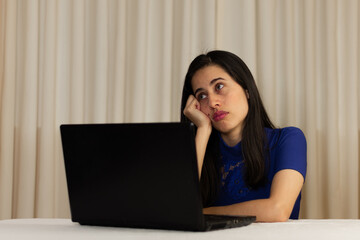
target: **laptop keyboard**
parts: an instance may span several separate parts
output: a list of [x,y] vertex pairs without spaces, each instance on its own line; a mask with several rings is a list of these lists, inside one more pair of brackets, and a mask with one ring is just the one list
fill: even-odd
[[204,216],[207,226],[211,226],[211,229],[232,228],[231,227],[245,226],[248,225],[256,220],[257,219],[253,216],[236,216],[216,215],[207,215],[205,214]]

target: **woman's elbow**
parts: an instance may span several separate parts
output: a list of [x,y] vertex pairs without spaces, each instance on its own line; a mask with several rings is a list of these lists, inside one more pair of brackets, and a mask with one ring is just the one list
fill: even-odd
[[285,222],[289,220],[289,216],[286,214],[277,214],[277,216],[275,216],[274,222]]
[[280,204],[275,204],[271,212],[271,222],[285,222],[289,220],[291,213],[287,208]]

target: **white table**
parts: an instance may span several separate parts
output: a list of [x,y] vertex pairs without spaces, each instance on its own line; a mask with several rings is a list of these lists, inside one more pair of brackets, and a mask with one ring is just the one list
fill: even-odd
[[187,239],[221,240],[230,239],[270,239],[283,240],[295,239],[308,240],[312,239],[341,240],[360,240],[360,220],[302,220],[290,221],[283,223],[254,223],[245,227],[207,232],[192,232],[140,229],[105,227],[83,226],[72,222],[68,219],[16,219],[12,220],[0,220],[0,240],[18,240],[22,239],[51,240],[61,239],[74,240],[83,240],[99,239],[103,240],[122,239],[129,239],[133,240],[140,239],[162,239],[166,240]]

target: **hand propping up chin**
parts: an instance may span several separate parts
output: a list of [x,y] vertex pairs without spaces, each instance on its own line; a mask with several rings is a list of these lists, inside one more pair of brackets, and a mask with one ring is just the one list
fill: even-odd
[[200,110],[200,104],[198,100],[192,95],[190,95],[187,101],[185,108],[183,112],[186,117],[198,127],[196,128],[201,128],[205,127],[206,128],[211,128],[211,121],[209,117],[204,113]]

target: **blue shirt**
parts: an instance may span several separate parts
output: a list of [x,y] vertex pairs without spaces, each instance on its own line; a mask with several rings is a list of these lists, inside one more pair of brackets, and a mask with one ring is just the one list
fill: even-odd
[[[274,175],[279,171],[285,169],[292,169],[298,171],[305,179],[307,163],[306,140],[304,134],[300,129],[293,127],[289,127],[281,129],[273,129],[265,128],[268,140],[270,152],[270,162],[269,167],[267,170],[267,183],[263,187],[256,189],[252,189],[247,186],[246,185],[243,179],[243,171],[244,163],[242,151],[241,142],[233,147],[228,146],[220,137],[220,146],[221,162],[222,166],[221,171],[221,183],[219,195],[214,205],[217,206],[223,206],[258,199],[264,199],[269,198],[270,194],[271,185]],[[298,219],[300,207],[301,193],[300,193],[296,201],[290,217],[292,219]]]

